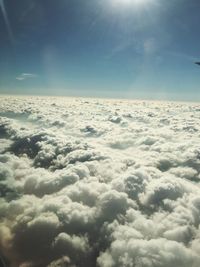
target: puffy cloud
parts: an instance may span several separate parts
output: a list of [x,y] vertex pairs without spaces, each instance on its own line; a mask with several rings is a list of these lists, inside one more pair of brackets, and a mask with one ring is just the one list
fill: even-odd
[[75,267],[84,266],[91,267],[95,266],[104,267],[118,266],[155,267],[187,266],[196,267],[200,266],[200,191],[199,182],[200,178],[199,115],[199,104],[184,103],[94,99],[43,97],[25,97],[1,96],[0,110],[0,247],[2,260],[10,267],[61,266]]
[[75,266],[70,264],[70,259],[66,256],[64,256],[60,258],[60,259],[52,261],[47,267],[73,267]]
[[149,267],[165,267],[176,266],[178,267],[189,266],[198,267],[200,258],[199,255],[194,253],[182,245],[176,242],[163,239],[153,239],[149,240],[133,239],[127,240],[117,240],[112,243],[109,251],[102,253],[98,259],[99,266],[104,267],[120,266],[129,267],[134,266],[138,267],[142,266]]
[[118,192],[114,190],[103,193],[99,198],[99,202],[97,205],[98,209],[99,207],[100,216],[99,214],[101,220],[106,221],[111,221],[118,216],[123,215],[131,203],[131,201],[128,201],[127,195],[124,193]]
[[79,237],[80,236],[73,235],[71,236],[66,233],[60,233],[55,239],[53,243],[54,250],[56,251],[58,255],[66,255],[66,253],[71,260],[71,262],[73,262],[78,266],[80,266],[81,262],[83,262],[85,257],[86,258],[89,254],[89,246],[87,237],[83,236]]

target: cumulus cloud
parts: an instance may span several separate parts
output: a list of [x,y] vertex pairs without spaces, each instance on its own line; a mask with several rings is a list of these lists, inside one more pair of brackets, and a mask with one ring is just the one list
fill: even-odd
[[124,266],[128,267],[135,266],[146,266],[150,267],[157,266],[167,267],[174,266],[180,267],[187,266],[198,266],[200,259],[198,255],[192,252],[181,244],[176,242],[163,239],[142,240],[129,239],[131,240],[117,240],[113,242],[109,251],[104,253],[98,258],[98,262],[100,266],[106,267],[117,266]]
[[[200,179],[199,112],[199,104],[185,103],[90,99],[74,98],[1,96],[0,108],[0,247],[2,264],[12,267],[54,267],[59,266],[68,267],[93,266],[106,267],[172,267],[198,267],[200,263],[200,190],[199,183]],[[35,77],[25,73],[18,77],[22,80]]]

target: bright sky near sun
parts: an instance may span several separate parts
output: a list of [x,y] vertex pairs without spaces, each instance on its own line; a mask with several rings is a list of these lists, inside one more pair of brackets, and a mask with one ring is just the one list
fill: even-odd
[[20,1],[6,0],[0,0],[0,93],[25,94],[70,95],[115,97],[196,100],[200,100],[199,88],[200,84],[200,68],[193,63],[200,60],[200,37],[199,32],[200,18],[199,14],[200,6],[200,0],[176,0],[172,1],[154,0],[67,0],[56,1],[50,0],[37,1],[33,0]]
[[113,2],[116,2],[118,4],[125,4],[128,5],[126,4],[131,5],[139,5],[148,4],[149,0],[113,0]]

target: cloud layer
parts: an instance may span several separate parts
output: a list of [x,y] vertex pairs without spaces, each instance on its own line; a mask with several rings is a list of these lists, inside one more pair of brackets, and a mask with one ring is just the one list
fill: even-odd
[[7,266],[16,267],[53,267],[58,266],[79,267],[83,266],[94,267],[173,267],[198,267],[200,263],[200,169],[199,122],[200,108],[199,104],[94,99],[39,97],[14,97],[2,96],[0,100],[0,209],[0,245],[1,257]]

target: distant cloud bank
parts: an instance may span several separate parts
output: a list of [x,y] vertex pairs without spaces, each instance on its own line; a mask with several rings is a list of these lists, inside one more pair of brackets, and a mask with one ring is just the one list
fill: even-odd
[[[59,266],[78,267],[82,266],[97,267],[200,267],[200,151],[199,138],[200,128],[199,123],[200,105],[183,103],[92,99],[74,98],[32,97],[15,97],[1,96],[0,101],[0,224],[0,250],[4,261],[11,267]],[[35,74],[24,73],[17,78],[33,78]]]

